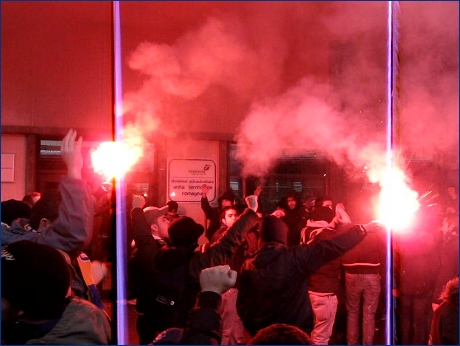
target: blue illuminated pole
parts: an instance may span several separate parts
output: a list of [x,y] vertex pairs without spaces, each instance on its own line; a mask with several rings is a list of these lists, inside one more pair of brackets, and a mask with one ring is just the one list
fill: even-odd
[[[116,298],[117,296],[116,310],[117,344],[122,345],[127,345],[128,341],[127,312],[126,276],[127,269],[126,236],[126,205],[125,196],[126,198],[124,177],[121,173],[116,179],[116,255],[116,277],[114,278],[116,282]],[[123,113],[122,90],[121,43],[120,20],[120,7],[118,1],[113,1],[113,7],[114,69],[115,118],[115,141],[123,142]]]
[[[394,139],[394,122],[397,111],[397,98],[398,94],[397,87],[398,69],[399,65],[398,56],[399,10],[399,2],[388,1],[388,24],[387,28],[388,32],[387,51],[387,109],[386,120],[387,129],[386,142],[386,163],[387,177],[392,169],[393,163]],[[392,345],[395,341],[395,331],[396,333],[394,310],[395,306],[392,292],[393,286],[393,275],[392,230],[387,228],[386,237],[387,246],[386,251],[386,308],[386,345]]]

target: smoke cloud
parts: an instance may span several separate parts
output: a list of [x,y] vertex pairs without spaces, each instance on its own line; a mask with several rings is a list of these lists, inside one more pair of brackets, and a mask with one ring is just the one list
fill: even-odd
[[[387,39],[388,11],[386,2],[290,2],[276,3],[236,2],[224,12],[215,12],[195,28],[190,28],[171,43],[143,42],[129,55],[128,66],[144,79],[140,89],[125,94],[125,109],[127,122],[146,135],[161,127],[163,133],[172,137],[179,130],[220,132],[221,124],[236,130],[233,134],[237,144],[237,158],[242,162],[244,175],[264,176],[281,156],[320,152],[350,172],[361,171],[367,166],[370,181],[379,181],[377,174],[385,163],[387,96]],[[394,122],[394,141],[398,151],[429,158],[436,154],[458,152],[458,2],[404,2],[400,4],[399,31],[398,92],[395,96],[398,108]]]

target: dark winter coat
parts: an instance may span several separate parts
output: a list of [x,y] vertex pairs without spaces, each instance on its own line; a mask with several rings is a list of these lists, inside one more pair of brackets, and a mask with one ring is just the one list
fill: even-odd
[[296,326],[307,332],[311,331],[313,323],[312,313],[307,291],[307,278],[309,274],[315,271],[324,264],[336,258],[360,242],[365,236],[365,232],[358,226],[354,226],[344,233],[330,240],[325,240],[316,244],[306,245],[299,245],[288,247],[280,243],[272,242],[266,244],[250,258],[245,261],[240,272],[237,285],[239,289],[237,304],[237,309],[245,327],[252,336],[259,330],[274,323],[284,323]]
[[216,242],[206,248],[205,252],[193,251],[197,245],[191,248],[159,246],[158,242],[152,237],[149,225],[146,221],[141,208],[134,208],[131,213],[135,240],[138,251],[137,257],[141,262],[145,288],[145,296],[137,296],[137,303],[136,308],[139,313],[148,314],[152,316],[159,315],[157,311],[152,309],[155,305],[156,296],[148,292],[155,290],[154,273],[171,271],[186,262],[188,263],[187,283],[180,306],[181,311],[177,314],[178,319],[168,324],[164,324],[163,316],[158,316],[158,323],[153,329],[159,332],[171,327],[184,327],[188,311],[194,306],[196,297],[199,291],[199,275],[202,269],[218,265],[228,264],[235,250],[241,242],[246,232],[256,225],[258,221],[258,215],[253,211],[248,209],[236,220],[234,225]]

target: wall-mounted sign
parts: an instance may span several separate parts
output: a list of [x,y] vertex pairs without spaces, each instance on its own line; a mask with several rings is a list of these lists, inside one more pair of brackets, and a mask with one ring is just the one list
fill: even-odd
[[202,190],[202,187],[205,183],[209,188],[207,196],[209,201],[213,201],[216,196],[216,165],[214,161],[205,159],[168,159],[168,195],[171,200],[178,202],[200,202]]

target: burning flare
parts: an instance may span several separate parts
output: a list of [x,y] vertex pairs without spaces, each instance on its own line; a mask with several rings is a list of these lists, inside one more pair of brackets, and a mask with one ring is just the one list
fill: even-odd
[[420,206],[417,192],[410,189],[406,182],[406,177],[403,172],[403,171],[398,168],[394,167],[386,171],[386,174],[380,183],[381,188],[377,215],[379,220],[388,228],[396,232],[402,231],[412,224],[415,214]]
[[136,163],[140,156],[139,150],[129,147],[122,142],[116,142],[110,141],[108,142],[102,142],[97,149],[91,152],[91,159],[94,171],[105,176],[108,179],[121,177]]

